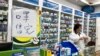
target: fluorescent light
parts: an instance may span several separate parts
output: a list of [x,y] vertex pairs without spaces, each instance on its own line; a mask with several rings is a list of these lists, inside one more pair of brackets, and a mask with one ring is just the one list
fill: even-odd
[[79,0],[86,4],[91,5],[96,5],[100,4],[100,1],[98,0],[93,2],[93,4],[88,4],[90,3],[86,0]]
[[82,2],[89,5],[88,1],[84,0],[79,0]]

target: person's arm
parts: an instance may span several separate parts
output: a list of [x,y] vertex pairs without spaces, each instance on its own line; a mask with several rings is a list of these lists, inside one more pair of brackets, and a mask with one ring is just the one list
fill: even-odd
[[87,36],[86,42],[87,42],[91,41],[91,37]]
[[82,40],[84,39],[77,36],[74,34],[70,34],[69,37],[72,41],[77,42],[80,40]]
[[90,40],[91,42],[91,37],[87,36],[83,33],[82,32],[82,36],[86,42],[87,44]]

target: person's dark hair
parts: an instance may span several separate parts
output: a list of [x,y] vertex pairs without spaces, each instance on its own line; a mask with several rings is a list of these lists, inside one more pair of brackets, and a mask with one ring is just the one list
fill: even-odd
[[76,30],[80,28],[79,27],[83,26],[80,24],[75,24],[74,27],[74,31],[76,34]]

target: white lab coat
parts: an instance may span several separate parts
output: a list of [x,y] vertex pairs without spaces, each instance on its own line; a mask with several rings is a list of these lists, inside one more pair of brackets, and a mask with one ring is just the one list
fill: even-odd
[[82,37],[86,37],[87,36],[83,33],[80,34],[80,37],[78,34],[72,33],[69,35],[69,39],[75,44],[77,45],[75,46],[77,46],[79,50],[84,50],[85,48],[85,46],[86,42],[89,42],[90,41],[90,37],[89,36],[87,40],[88,41],[82,40],[78,40]]

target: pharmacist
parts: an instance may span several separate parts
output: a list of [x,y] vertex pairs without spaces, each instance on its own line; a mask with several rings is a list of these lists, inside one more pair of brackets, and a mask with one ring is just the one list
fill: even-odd
[[86,45],[91,39],[91,38],[87,36],[83,33],[81,33],[82,27],[82,25],[80,24],[75,24],[73,30],[75,31],[69,35],[69,39],[78,47],[79,51],[84,51],[85,47],[85,43]]

